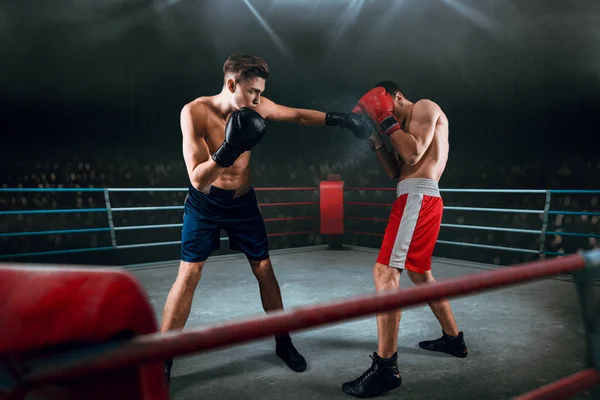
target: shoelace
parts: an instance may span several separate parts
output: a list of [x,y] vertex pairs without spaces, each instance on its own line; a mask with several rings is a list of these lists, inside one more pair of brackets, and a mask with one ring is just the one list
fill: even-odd
[[373,362],[370,368],[358,378],[353,381],[351,381],[355,384],[361,384],[372,375],[375,373],[374,362],[375,361],[372,355],[370,355],[370,359],[371,358]]

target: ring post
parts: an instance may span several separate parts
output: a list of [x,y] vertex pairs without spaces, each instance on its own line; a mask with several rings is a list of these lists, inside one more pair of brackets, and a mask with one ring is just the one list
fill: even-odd
[[[583,323],[586,331],[586,366],[593,368],[600,372],[600,325],[599,310],[594,310],[594,279],[600,278],[600,250],[595,250],[584,254],[585,264],[585,268],[581,270],[573,272],[581,307]],[[593,399],[600,399],[600,387],[598,385],[590,391]]]
[[327,176],[327,181],[320,182],[320,235],[329,235],[329,250],[342,250],[342,236],[344,233],[344,183],[341,179],[341,175],[334,175],[332,174]]
[[111,243],[113,248],[115,249],[117,248],[117,244],[116,239],[115,230],[112,213],[110,201],[109,189],[104,188],[104,196],[107,212],[107,216],[110,229]]
[[548,219],[551,202],[551,190],[546,190],[546,197],[543,218],[542,225],[540,234],[539,239],[539,258],[543,260],[545,255],[544,253],[546,237],[546,233],[548,224]]

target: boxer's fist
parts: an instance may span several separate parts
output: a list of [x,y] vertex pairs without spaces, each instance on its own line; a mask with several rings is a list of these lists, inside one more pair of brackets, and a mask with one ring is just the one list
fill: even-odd
[[383,87],[376,87],[362,96],[358,103],[358,105],[362,111],[366,113],[377,125],[381,133],[389,137],[394,132],[402,128],[399,122],[394,115],[394,102],[392,97],[387,93]]
[[375,129],[376,129],[369,117],[361,113],[353,112],[355,111],[360,111],[356,109],[349,113],[342,113],[330,112],[326,114],[326,125],[331,126],[340,126],[341,128],[350,130],[354,135],[360,139],[368,139]]
[[385,145],[382,138],[377,130],[375,130],[369,138],[369,144],[371,148],[371,149],[376,151],[385,146]]
[[255,111],[249,108],[241,108],[230,115],[227,122],[225,130],[225,140],[216,152],[212,155],[212,159],[220,166],[226,168],[232,165],[239,156],[246,151],[248,151],[255,147],[266,133],[266,126],[263,117]]

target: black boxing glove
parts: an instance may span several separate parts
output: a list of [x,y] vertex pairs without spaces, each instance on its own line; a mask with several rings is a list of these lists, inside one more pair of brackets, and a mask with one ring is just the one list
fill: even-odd
[[225,129],[225,139],[222,144],[212,156],[212,159],[220,166],[225,168],[230,167],[241,154],[254,148],[266,133],[266,127],[264,119],[259,113],[249,108],[242,108],[230,114]]
[[375,126],[370,118],[362,113],[360,109],[356,108],[350,113],[330,112],[326,114],[325,123],[329,126],[340,126],[341,128],[350,130],[358,139],[368,139],[375,130]]

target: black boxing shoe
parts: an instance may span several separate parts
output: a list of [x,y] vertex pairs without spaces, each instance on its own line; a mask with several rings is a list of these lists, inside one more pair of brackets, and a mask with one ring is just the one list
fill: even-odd
[[286,364],[290,369],[296,372],[302,372],[306,370],[307,364],[305,359],[297,350],[294,346],[289,335],[276,337],[276,353]]
[[423,341],[419,342],[419,346],[424,349],[428,350],[433,351],[443,352],[457,357],[464,358],[468,356],[468,351],[463,337],[463,333],[459,331],[459,335],[456,337],[450,336],[443,331],[443,337],[433,340],[427,341]]
[[170,382],[171,371],[173,363],[173,360],[171,359],[166,361],[165,362],[165,366],[164,371],[165,377],[167,384],[168,387]]
[[389,359],[381,358],[375,351],[371,357],[373,361],[371,367],[358,378],[352,381],[344,383],[342,387],[343,392],[354,397],[367,398],[376,396],[388,391],[398,388],[402,383],[402,378],[399,372],[397,361],[397,352]]

